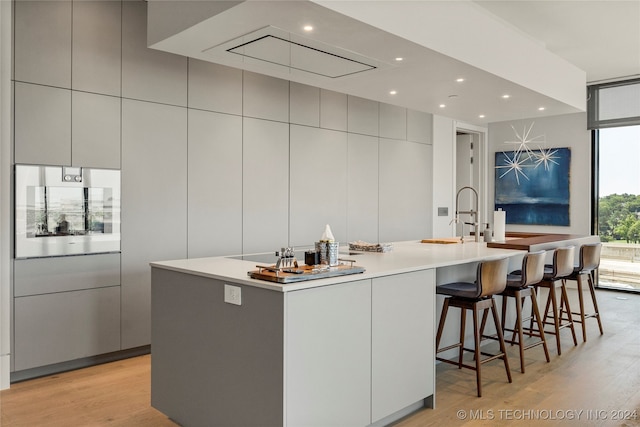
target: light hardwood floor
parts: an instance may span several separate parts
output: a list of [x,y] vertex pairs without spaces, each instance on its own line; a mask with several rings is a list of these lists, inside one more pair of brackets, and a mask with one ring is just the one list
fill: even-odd
[[[550,345],[551,363],[546,363],[540,347],[526,351],[526,374],[520,373],[516,346],[509,349],[513,378],[513,384],[508,384],[501,360],[483,366],[483,398],[476,397],[474,372],[441,363],[437,365],[436,410],[422,410],[397,423],[397,427],[456,426],[556,426],[640,426],[640,295],[598,291],[605,332],[604,336],[599,336],[595,319],[587,321],[588,341],[582,344],[578,328],[578,346],[574,347],[565,331],[563,335],[563,354],[557,357],[554,345]],[[1,427],[26,426],[112,426],[159,427],[176,425],[150,406],[150,356],[148,355],[14,384],[7,390],[0,392]],[[626,416],[626,420],[615,419]]]

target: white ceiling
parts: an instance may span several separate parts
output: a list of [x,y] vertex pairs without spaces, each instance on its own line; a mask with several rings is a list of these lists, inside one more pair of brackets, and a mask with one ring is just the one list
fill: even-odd
[[[154,48],[366,98],[450,117],[472,124],[483,125],[492,122],[570,113],[585,110],[585,82],[640,75],[640,1],[490,1],[378,0],[200,1],[154,1],[149,2],[149,45]],[[377,69],[337,78],[331,78],[233,54],[219,48],[265,28],[269,27],[295,41],[355,60],[369,60]],[[313,32],[305,32],[302,28],[306,23],[314,26]],[[401,63],[394,60],[397,56],[405,58]]]
[[476,0],[477,4],[545,45],[546,49],[562,57],[587,73],[587,83],[593,83],[605,80],[617,80],[640,76],[640,0],[635,0],[577,1],[579,0],[559,1],[537,0],[533,1],[499,1]]

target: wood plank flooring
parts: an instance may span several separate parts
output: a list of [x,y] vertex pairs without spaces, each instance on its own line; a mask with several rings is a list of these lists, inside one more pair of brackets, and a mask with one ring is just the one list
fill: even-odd
[[[640,295],[597,291],[606,335],[599,336],[595,319],[587,320],[588,342],[582,343],[578,326],[578,346],[574,347],[567,333],[563,333],[563,354],[557,357],[554,345],[550,345],[551,363],[546,363],[540,346],[526,351],[526,374],[520,373],[517,347],[508,348],[514,383],[508,384],[501,360],[483,365],[483,398],[476,397],[474,372],[441,363],[437,365],[436,410],[424,409],[398,422],[395,427],[460,426],[640,426]],[[164,427],[177,425],[150,406],[150,356],[146,355],[102,365],[13,384],[10,389],[0,392],[1,427],[82,426]]]

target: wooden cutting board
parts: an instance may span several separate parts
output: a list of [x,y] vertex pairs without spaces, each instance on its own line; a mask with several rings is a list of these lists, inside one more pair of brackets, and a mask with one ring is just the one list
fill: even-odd
[[421,240],[421,243],[443,244],[451,244],[460,243],[460,239],[459,237],[457,238],[443,238],[425,239]]
[[[347,264],[345,265],[341,265],[324,269],[316,269],[312,266],[303,265],[297,268],[291,268],[299,272],[298,274],[281,271],[277,273],[273,271],[268,270],[266,265],[259,270],[249,271],[248,276],[254,279],[263,280],[285,284],[317,279],[354,274],[362,273],[366,270],[362,267]],[[276,266],[267,266],[273,268]]]

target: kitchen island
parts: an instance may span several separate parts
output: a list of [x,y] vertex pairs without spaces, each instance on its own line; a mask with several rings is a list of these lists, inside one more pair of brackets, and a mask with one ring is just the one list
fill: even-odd
[[183,426],[352,426],[385,425],[424,406],[434,407],[435,371],[436,283],[457,279],[473,280],[477,262],[510,256],[513,268],[519,267],[523,251],[489,248],[483,242],[446,245],[398,242],[390,253],[340,253],[341,257],[354,260],[366,270],[360,274],[286,284],[250,279],[246,272],[256,269],[256,262],[225,257],[180,260],[152,263],[152,405]]

